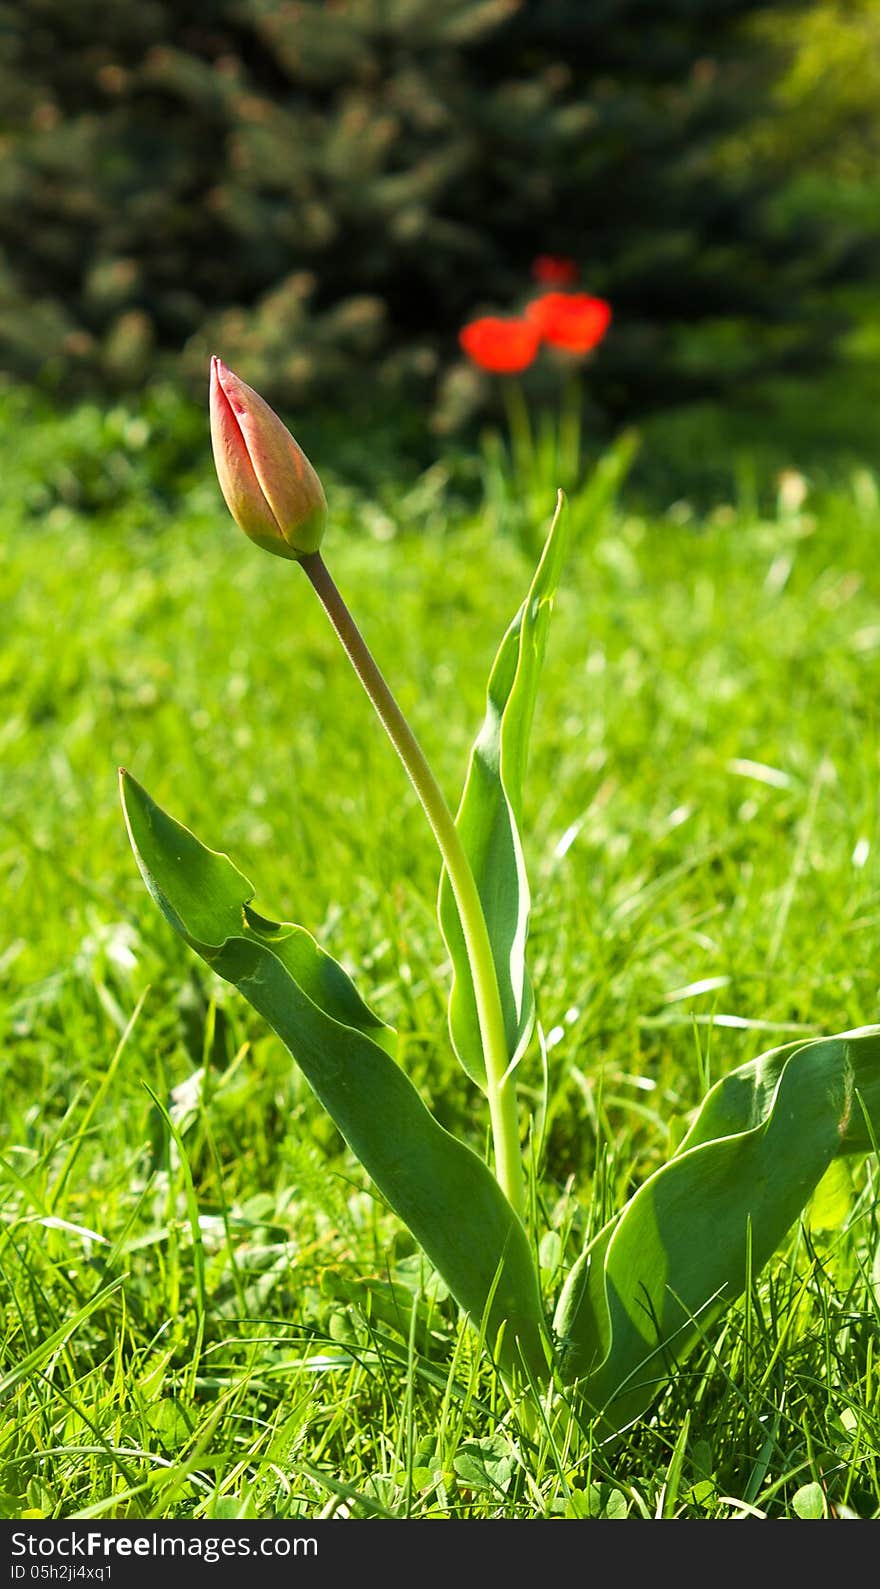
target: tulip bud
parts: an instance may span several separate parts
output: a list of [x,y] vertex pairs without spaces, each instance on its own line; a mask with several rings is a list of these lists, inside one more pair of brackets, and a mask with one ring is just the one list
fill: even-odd
[[248,537],[268,551],[292,560],[318,551],[328,511],[320,480],[293,437],[264,399],[216,358],[211,358],[210,415],[212,445],[219,484],[232,517]]

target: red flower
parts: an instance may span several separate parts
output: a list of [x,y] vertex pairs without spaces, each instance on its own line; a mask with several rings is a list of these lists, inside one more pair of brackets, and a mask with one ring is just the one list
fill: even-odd
[[506,374],[517,373],[527,368],[537,355],[541,335],[539,329],[528,320],[516,318],[482,317],[464,326],[459,333],[460,345],[472,361],[480,367],[493,373]]
[[543,295],[528,305],[525,312],[529,324],[535,329],[542,340],[573,354],[584,354],[592,348],[604,337],[611,319],[611,309],[607,301],[584,294],[551,293]]
[[573,259],[548,255],[539,255],[532,263],[532,275],[541,284],[553,286],[563,286],[572,284],[578,277],[578,265]]
[[320,544],[327,516],[327,506],[320,480],[293,437],[264,399],[217,358],[212,356],[210,380],[210,428],[216,468],[221,491],[236,523],[260,547],[281,556],[295,560],[315,552]]

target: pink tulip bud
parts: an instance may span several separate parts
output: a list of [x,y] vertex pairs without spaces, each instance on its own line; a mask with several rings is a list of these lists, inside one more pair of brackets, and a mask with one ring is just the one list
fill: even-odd
[[318,550],[326,523],[327,505],[320,479],[286,427],[261,396],[232,372],[216,357],[211,357],[210,422],[215,465],[221,490],[234,520],[248,537],[266,550],[289,559],[299,559]]

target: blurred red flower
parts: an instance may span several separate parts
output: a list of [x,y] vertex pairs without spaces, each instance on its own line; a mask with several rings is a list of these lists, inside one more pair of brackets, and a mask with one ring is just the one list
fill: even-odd
[[532,275],[537,281],[547,286],[562,286],[569,285],[577,280],[579,269],[576,261],[569,258],[541,254],[532,263]]
[[537,355],[541,334],[537,326],[525,319],[490,317],[478,318],[464,326],[459,333],[460,345],[472,361],[480,367],[493,373],[508,374],[517,373],[527,368]]
[[604,300],[584,294],[571,294],[552,292],[543,295],[528,305],[525,312],[528,322],[537,332],[541,340],[573,354],[584,354],[592,348],[604,337],[611,319],[611,306]]

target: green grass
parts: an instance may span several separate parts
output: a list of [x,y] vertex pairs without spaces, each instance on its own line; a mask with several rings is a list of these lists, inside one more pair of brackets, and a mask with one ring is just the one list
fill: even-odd
[[[115,793],[118,764],[251,877],[267,913],[302,921],[356,976],[361,990],[404,1034],[403,1061],[441,1122],[483,1150],[486,1110],[452,1059],[445,1035],[446,968],[435,919],[436,859],[419,809],[298,568],[261,555],[234,530],[210,475],[167,439],[179,416],[156,403],[144,421],[95,409],[15,435],[3,502],[0,869],[7,927],[0,944],[3,1116],[0,1149],[0,1515],[69,1517],[690,1517],[880,1515],[880,1213],[874,1164],[851,1161],[826,1184],[786,1246],[672,1381],[651,1415],[610,1451],[597,1448],[561,1406],[545,1426],[525,1428],[406,1233],[378,1200],[279,1044],[241,999],[180,946],[142,889]],[[805,501],[761,514],[747,493],[706,513],[611,511],[573,546],[549,644],[528,785],[528,853],[534,897],[531,951],[547,1058],[546,1085],[537,1042],[521,1073],[549,1303],[584,1234],[670,1154],[710,1080],[790,1036],[839,1031],[878,1019],[880,723],[880,506],[875,478],[863,468]],[[529,560],[491,516],[444,509],[443,472],[363,500],[333,479],[312,445],[332,502],[327,557],[453,802],[457,798],[494,648],[528,581]]]

